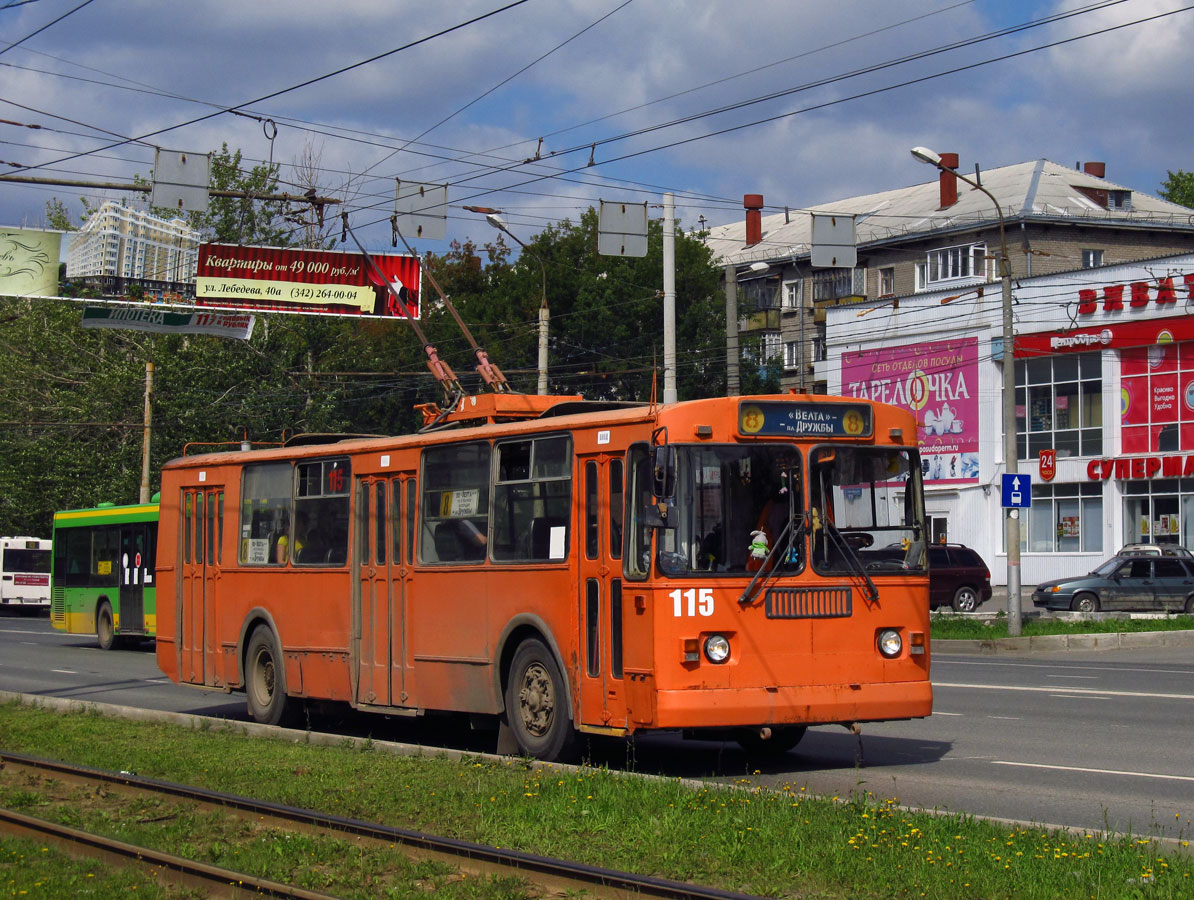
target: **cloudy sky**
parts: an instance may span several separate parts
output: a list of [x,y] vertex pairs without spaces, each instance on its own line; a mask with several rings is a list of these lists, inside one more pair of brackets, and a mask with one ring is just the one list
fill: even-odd
[[[292,164],[306,155],[317,158],[320,193],[342,197],[352,223],[374,249],[388,248],[395,178],[449,185],[449,238],[492,239],[492,228],[462,204],[501,208],[514,233],[525,238],[604,199],[659,204],[664,190],[673,192],[684,229],[740,219],[743,193],[763,193],[769,211],[930,181],[933,173],[907,153],[915,144],[958,153],[966,171],[1044,158],[1064,164],[1104,160],[1110,180],[1154,194],[1169,170],[1194,170],[1191,74],[1194,70],[1194,8],[1181,0],[835,0],[338,0],[334,3],[305,0],[0,0],[0,172],[46,178],[120,182],[150,174],[155,147],[205,153],[225,143],[249,159],[281,162],[283,186],[302,183]],[[78,198],[130,198],[117,190],[0,184],[0,226],[40,226],[52,196],[79,212]],[[415,249],[443,251],[447,245],[423,241]]]

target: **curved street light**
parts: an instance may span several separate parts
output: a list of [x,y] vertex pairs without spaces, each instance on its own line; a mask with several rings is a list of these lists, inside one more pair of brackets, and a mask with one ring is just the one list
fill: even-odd
[[539,310],[538,333],[539,342],[538,351],[538,373],[537,394],[542,395],[548,394],[548,346],[549,312],[546,294],[546,281],[545,268],[541,258],[511,231],[496,211],[486,213],[486,220],[493,227],[503,232],[513,239],[526,253],[536,260],[541,270],[541,302]]
[[[955,177],[986,195],[993,202],[998,217],[1000,245],[1000,266],[1002,289],[1002,322],[1003,358],[1002,413],[1004,437],[1005,473],[1014,474],[1018,472],[1018,447],[1015,418],[1015,371],[1010,262],[1006,244],[1005,221],[1001,206],[993,194],[979,183],[944,165],[940,155],[926,147],[915,147],[910,150],[913,157]],[[1007,610],[1009,635],[1018,636],[1021,631],[1021,558],[1019,509],[1007,509],[1005,524],[1007,563]]]

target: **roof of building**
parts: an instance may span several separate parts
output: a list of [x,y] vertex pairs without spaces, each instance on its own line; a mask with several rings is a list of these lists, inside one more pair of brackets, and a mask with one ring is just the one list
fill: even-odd
[[[762,216],[762,241],[750,247],[745,246],[746,219],[710,229],[706,242],[718,264],[739,263],[808,256],[811,245],[812,217],[807,213],[830,213],[855,217],[858,247],[913,240],[936,232],[992,227],[998,219],[990,198],[959,179],[957,203],[943,210],[938,179],[918,185],[840,200],[796,211]],[[997,199],[1007,223],[1031,220],[1098,226],[1140,227],[1194,231],[1194,210],[1049,160],[1040,159],[981,172],[981,185]],[[1130,192],[1129,208],[1107,208],[1080,190]],[[973,180],[975,174],[959,168],[958,173]]]

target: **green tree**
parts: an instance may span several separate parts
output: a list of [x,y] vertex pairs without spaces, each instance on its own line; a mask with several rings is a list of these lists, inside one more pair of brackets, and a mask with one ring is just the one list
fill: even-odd
[[79,225],[83,223],[97,208],[85,197],[79,197],[81,209],[78,220],[78,224],[72,219],[65,203],[54,196],[46,203],[45,212],[46,226],[49,228],[69,232],[78,230]]
[[[476,290],[468,291],[457,304],[468,322],[477,322],[492,355],[518,391],[534,392],[537,378],[538,314],[545,279],[549,312],[549,390],[553,393],[580,394],[590,399],[651,399],[653,380],[657,397],[663,390],[662,224],[650,222],[647,255],[641,259],[597,255],[597,212],[589,208],[576,223],[566,220],[535,235],[512,264],[503,240],[486,249],[491,258],[483,273],[472,271]],[[724,309],[718,290],[718,274],[703,243],[680,232],[676,235],[677,387],[681,399],[724,392]]]
[[[65,301],[0,298],[0,533],[48,534],[54,510],[137,500],[141,476],[142,416],[146,361],[155,362],[151,490],[157,490],[160,467],[175,456],[241,440],[277,442],[300,432],[407,433],[422,423],[414,405],[442,398],[428,370],[422,344],[408,323],[389,320],[260,315],[250,341],[80,328],[81,306]],[[480,248],[467,241],[423,260],[480,344],[507,374],[514,390],[534,392],[537,378],[538,312],[545,279],[551,315],[550,388],[555,393],[577,393],[589,398],[648,400],[663,362],[661,227],[651,223],[649,256],[640,260],[596,255],[596,213],[590,209],[577,223],[563,222],[534,237],[516,259],[502,239]],[[724,305],[706,247],[696,239],[678,233],[676,247],[678,390],[683,399],[724,391]],[[426,278],[420,326],[469,391],[483,391],[470,346]],[[211,214],[224,222],[219,206]]]
[[53,196],[46,204],[45,219],[48,228],[64,231],[72,231],[77,230],[77,226],[73,222],[64,202]]
[[1170,201],[1194,209],[1194,172],[1187,172],[1179,169],[1177,172],[1167,171],[1167,179],[1162,183],[1159,193],[1161,197]]
[[[251,196],[241,197],[223,197],[211,196],[207,212],[189,212],[186,217],[187,224],[201,233],[203,240],[208,242],[274,246],[289,246],[296,242],[293,238],[297,228],[286,219],[289,211],[284,201],[255,199]],[[220,150],[212,153],[210,159],[209,189],[244,192],[249,195],[265,195],[278,193],[279,164],[260,164],[244,169],[241,150],[230,151],[225,142]],[[168,219],[175,217],[178,212],[168,208],[150,207],[153,214]],[[145,184],[148,180],[134,176],[134,182]]]

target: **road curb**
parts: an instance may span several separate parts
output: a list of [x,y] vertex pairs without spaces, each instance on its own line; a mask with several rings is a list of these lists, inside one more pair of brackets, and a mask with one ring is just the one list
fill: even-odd
[[1068,634],[1010,637],[985,640],[932,640],[932,649],[941,653],[976,654],[1019,653],[1040,651],[1139,649],[1152,647],[1169,648],[1194,647],[1194,630],[1173,631]]

